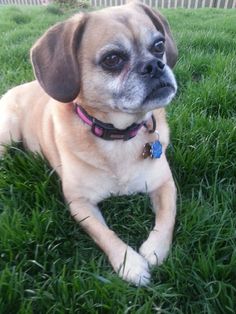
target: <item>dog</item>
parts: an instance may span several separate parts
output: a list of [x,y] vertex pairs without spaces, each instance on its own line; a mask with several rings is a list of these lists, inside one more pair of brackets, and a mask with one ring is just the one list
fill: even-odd
[[[161,264],[166,258],[171,246],[176,213],[176,187],[164,152],[169,142],[169,130],[165,115],[165,108],[171,101],[177,92],[177,84],[172,70],[177,60],[177,49],[167,21],[160,13],[143,4],[134,2],[119,6],[86,13],[80,13],[50,28],[34,45],[31,50],[31,59],[36,80],[13,88],[0,99],[0,154],[4,153],[5,146],[13,142],[22,142],[28,150],[43,155],[61,178],[63,193],[71,214],[107,256],[113,268],[121,278],[135,285],[147,285],[150,281],[150,271],[152,266]],[[140,192],[149,194],[156,217],[154,227],[137,252],[118,237],[108,226],[97,204],[111,195],[126,195]]]

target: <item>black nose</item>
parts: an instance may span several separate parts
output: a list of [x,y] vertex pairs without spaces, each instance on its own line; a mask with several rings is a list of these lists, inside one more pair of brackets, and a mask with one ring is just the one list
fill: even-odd
[[143,76],[148,76],[152,78],[157,78],[161,76],[164,70],[165,66],[165,64],[159,59],[153,59],[151,60],[139,63],[138,68],[138,73]]

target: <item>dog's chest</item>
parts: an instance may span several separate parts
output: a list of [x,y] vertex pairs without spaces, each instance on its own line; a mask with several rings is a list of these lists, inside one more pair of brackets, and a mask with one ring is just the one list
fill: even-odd
[[141,161],[134,164],[127,164],[123,161],[122,167],[118,167],[117,170],[113,169],[112,175],[110,178],[110,189],[109,193],[119,195],[124,195],[138,193],[149,193],[161,186],[170,176],[170,172],[168,164],[164,155],[158,160],[139,160]]
[[113,188],[113,194],[130,194],[138,192],[144,192],[146,183],[145,183],[149,178],[149,177],[146,171],[138,166],[129,165],[128,167],[124,161],[123,164],[116,168],[114,166],[112,173],[111,179],[112,183],[111,185]]
[[72,164],[71,159],[63,160],[66,167],[64,173],[68,174],[69,179],[73,178],[73,185],[77,192],[79,191],[83,196],[91,200],[96,204],[111,195],[124,195],[142,192],[147,193],[151,192],[161,186],[171,175],[164,151],[160,158],[156,159],[148,158],[143,160],[142,153],[146,139],[136,137],[133,141],[123,142],[114,141],[110,142],[98,139],[96,144],[92,147],[96,149],[85,152],[81,150],[77,155],[76,162]]
[[152,159],[151,158],[145,159],[142,158],[142,151],[143,145],[139,145],[132,147],[132,145],[125,146],[121,145],[112,149],[108,153],[107,157],[109,168],[109,183],[111,190],[109,191],[113,194],[131,194],[139,192],[147,192],[156,188],[162,180],[165,175],[165,165],[166,160],[164,156],[158,160]]

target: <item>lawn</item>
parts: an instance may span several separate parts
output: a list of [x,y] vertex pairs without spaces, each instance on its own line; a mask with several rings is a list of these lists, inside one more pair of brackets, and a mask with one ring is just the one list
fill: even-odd
[[[236,10],[216,10],[212,9],[186,10],[163,10],[170,22],[179,48],[179,60],[175,70],[179,88],[177,97],[168,108],[168,118],[171,130],[171,144],[168,150],[168,156],[178,189],[178,208],[173,247],[169,259],[160,267],[152,270],[152,283],[147,288],[137,288],[124,282],[116,276],[104,255],[73,220],[63,200],[59,180],[43,160],[26,152],[19,146],[9,147],[9,153],[0,163],[0,314],[47,313],[184,313],[189,314],[194,313],[235,313],[236,305],[236,149]],[[68,16],[69,12],[63,13],[45,8],[8,7],[0,6],[0,95],[13,86],[34,79],[29,59],[29,50],[34,41],[51,25]],[[128,197],[113,197],[103,202],[101,206],[108,223],[118,234],[134,248],[138,248],[149,231],[154,219],[147,196],[137,195]]]

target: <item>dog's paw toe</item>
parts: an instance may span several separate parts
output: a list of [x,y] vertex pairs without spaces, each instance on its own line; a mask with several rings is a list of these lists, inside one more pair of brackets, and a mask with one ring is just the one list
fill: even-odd
[[152,231],[148,238],[142,245],[139,250],[139,252],[147,261],[150,267],[151,266],[161,265],[164,261],[167,258],[170,246],[170,243],[164,239],[160,239],[159,236]]
[[141,255],[134,251],[131,247],[127,247],[127,249],[121,263],[116,263],[117,266],[112,265],[121,278],[137,286],[147,286],[150,281],[150,275],[148,262]]

